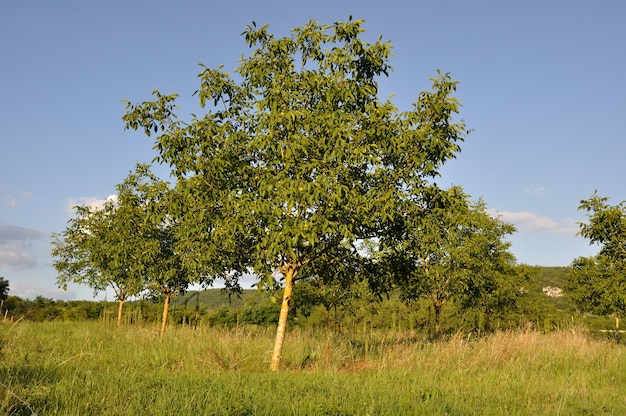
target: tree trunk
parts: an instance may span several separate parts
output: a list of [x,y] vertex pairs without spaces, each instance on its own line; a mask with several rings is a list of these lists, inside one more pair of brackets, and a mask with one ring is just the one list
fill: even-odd
[[117,326],[120,327],[122,323],[122,319],[123,307],[125,301],[124,299],[120,299],[119,301],[118,308],[117,322]]
[[437,338],[440,336],[440,329],[441,309],[441,304],[434,302],[433,305],[435,314],[434,319],[434,337]]
[[167,293],[165,297],[165,303],[164,303],[162,319],[160,334],[160,338],[162,341],[166,328],[168,315],[171,296],[171,293]]
[[488,308],[486,308],[485,311],[484,331],[486,333],[490,333],[491,331],[491,321],[492,311]]
[[286,328],[290,303],[292,297],[293,285],[293,280],[297,272],[294,266],[290,264],[285,267],[284,278],[285,276],[285,284],[283,296],[277,329],[274,348],[271,361],[271,371],[277,371],[279,367],[282,355],[282,351]]
[[331,331],[330,330],[330,309],[328,306],[324,305],[325,311],[325,327],[327,332]]

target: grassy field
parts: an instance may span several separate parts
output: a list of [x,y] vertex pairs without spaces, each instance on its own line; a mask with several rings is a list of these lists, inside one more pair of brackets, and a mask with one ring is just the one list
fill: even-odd
[[0,414],[15,415],[400,415],[626,415],[626,348],[614,342],[594,339],[583,330],[571,330],[545,334],[534,332],[504,332],[480,338],[459,335],[436,343],[419,340],[404,332],[370,333],[335,335],[329,340],[324,333],[292,331],[287,334],[282,372],[272,374],[268,369],[274,331],[266,329],[242,328],[227,330],[204,328],[169,328],[163,341],[159,343],[157,326],[128,326],[118,329],[102,322],[66,323],[0,323]]

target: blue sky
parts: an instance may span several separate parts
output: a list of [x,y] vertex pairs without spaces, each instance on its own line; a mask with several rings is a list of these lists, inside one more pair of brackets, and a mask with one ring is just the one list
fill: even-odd
[[[150,138],[123,130],[124,98],[137,102],[151,98],[152,89],[181,94],[181,117],[197,109],[196,99],[190,96],[197,88],[198,63],[233,71],[241,54],[249,52],[240,34],[250,21],[270,25],[270,31],[280,36],[312,19],[327,23],[348,18],[365,19],[366,38],[374,41],[381,35],[393,43],[393,73],[380,81],[382,98],[395,94],[392,100],[401,110],[408,109],[420,91],[427,89],[438,68],[460,81],[457,96],[463,105],[461,115],[473,130],[457,159],[446,165],[440,186],[462,185],[474,200],[482,196],[490,208],[519,228],[510,240],[519,263],[550,266],[567,266],[575,257],[593,255],[596,249],[575,234],[585,215],[577,210],[580,200],[588,197],[596,190],[615,204],[625,199],[626,109],[626,2],[621,0],[433,1],[243,1],[233,2],[185,1],[0,1],[0,217],[0,275],[10,280],[10,294],[33,299],[37,295],[61,299],[90,299],[91,290],[71,285],[66,293],[56,289],[49,234],[63,231],[72,215],[71,205],[106,199],[138,162],[150,162],[155,155]],[[155,170],[164,177],[167,169]]]

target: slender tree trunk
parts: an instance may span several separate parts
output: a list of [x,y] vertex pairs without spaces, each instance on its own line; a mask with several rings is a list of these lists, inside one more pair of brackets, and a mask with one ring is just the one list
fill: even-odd
[[325,349],[325,362],[328,364],[330,361],[330,351],[331,335],[330,331],[331,331],[329,318],[330,320],[330,307],[326,305],[324,305],[325,311],[326,324],[325,326],[327,338]]
[[328,332],[330,329],[330,308],[325,305],[324,304],[325,312],[325,323],[326,331]]
[[272,353],[271,366],[271,371],[277,371],[279,367],[282,355],[282,351],[286,328],[290,303],[292,297],[293,285],[293,280],[297,272],[294,266],[290,264],[285,267],[284,278],[285,276],[285,284],[283,296],[277,329],[274,348]]
[[125,301],[124,299],[120,299],[119,301],[118,308],[117,322],[117,326],[120,327],[122,323],[123,307]]
[[485,333],[490,333],[491,331],[491,321],[492,311],[488,308],[485,309],[485,314],[484,329]]
[[434,302],[433,305],[435,314],[434,319],[434,337],[437,338],[440,336],[440,329],[441,309],[441,304],[437,302]]
[[167,321],[169,310],[170,301],[171,297],[171,293],[167,293],[165,297],[165,301],[163,311],[161,327],[160,334],[160,339],[163,339],[167,323]]
[[615,323],[616,331],[619,331],[620,317],[616,315],[615,318]]

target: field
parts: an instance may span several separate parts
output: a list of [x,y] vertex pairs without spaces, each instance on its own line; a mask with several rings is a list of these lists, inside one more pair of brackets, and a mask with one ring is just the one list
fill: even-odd
[[435,342],[418,339],[412,333],[387,331],[327,336],[324,332],[291,330],[287,335],[281,372],[273,373],[268,370],[274,330],[245,327],[231,329],[171,327],[160,343],[156,326],[127,325],[119,329],[104,322],[62,322],[40,323],[0,323],[0,414],[15,415],[400,415],[626,415],[626,348],[613,341],[596,339],[580,328],[544,334],[531,331],[501,332],[483,337],[457,335]]

